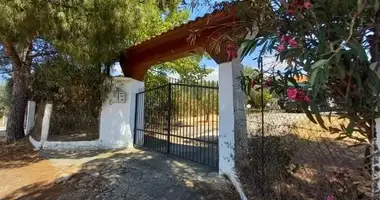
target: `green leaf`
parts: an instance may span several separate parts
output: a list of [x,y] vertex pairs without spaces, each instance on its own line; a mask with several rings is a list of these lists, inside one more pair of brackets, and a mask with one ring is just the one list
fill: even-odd
[[320,59],[322,60],[319,60],[313,64],[311,68],[314,69],[324,66],[326,63],[327,65],[328,60],[324,59]]
[[346,77],[346,73],[347,73],[344,67],[345,66],[343,66],[339,64],[336,66],[339,78],[343,78],[342,79]]
[[358,12],[362,12],[360,11],[362,10],[364,5],[362,1],[363,0],[359,0],[357,1],[358,3]]
[[376,71],[376,67],[378,64],[378,62],[374,62],[370,64],[370,68],[372,71]]
[[317,77],[319,73],[320,69],[318,68],[314,70],[313,70],[311,74],[310,82],[311,86],[319,85],[318,84],[317,79],[318,81]]
[[350,121],[350,122],[347,127],[346,130],[347,134],[351,136],[353,134],[355,122],[354,121]]
[[341,61],[342,55],[342,51],[340,51],[335,55],[335,59],[336,63],[339,63]]
[[331,124],[332,111],[331,110],[328,116],[328,119]]
[[252,40],[249,40],[245,42],[245,46],[242,53],[241,57],[242,59],[249,54],[255,50],[257,46],[258,40],[256,39]]
[[317,121],[316,121],[311,113],[308,108],[308,104],[306,102],[302,102],[300,103],[301,107],[305,113],[309,120],[315,124],[317,124]]
[[352,42],[348,42],[348,44],[347,44],[362,61],[368,61],[368,57],[362,45],[357,43]]
[[376,13],[379,9],[379,0],[375,0],[374,9]]
[[297,82],[293,77],[289,77],[288,80],[289,81],[297,88],[299,88],[299,86]]
[[328,129],[325,125],[323,120],[320,114],[320,112],[316,103],[313,101],[310,105],[312,113],[314,113],[315,116],[318,122],[318,123],[323,129],[328,130]]
[[359,74],[360,73],[353,73],[353,76],[356,81],[358,88],[361,88],[359,89],[363,88],[362,80]]

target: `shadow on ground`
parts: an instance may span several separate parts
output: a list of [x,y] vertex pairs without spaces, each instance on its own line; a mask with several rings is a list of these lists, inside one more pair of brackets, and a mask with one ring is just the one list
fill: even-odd
[[32,150],[33,148],[31,144],[29,142],[27,138],[24,138],[16,142],[11,144],[7,144],[5,141],[5,137],[1,137],[3,138],[0,138],[0,169],[6,169],[17,168],[25,166],[41,161],[41,159],[38,154],[38,152]]
[[[232,187],[223,177],[218,176],[214,170],[210,168],[183,160],[173,159],[165,155],[147,151],[135,150],[121,150],[123,151],[101,153],[86,159],[77,173],[63,176],[59,178],[53,184],[40,183],[26,186],[6,197],[5,199],[91,199],[132,199],[136,200],[163,199],[178,199],[182,200],[199,199],[224,199],[228,200],[239,199]],[[66,156],[63,154],[56,155],[42,154],[53,162],[68,163],[86,157],[78,155],[72,156],[70,153]]]

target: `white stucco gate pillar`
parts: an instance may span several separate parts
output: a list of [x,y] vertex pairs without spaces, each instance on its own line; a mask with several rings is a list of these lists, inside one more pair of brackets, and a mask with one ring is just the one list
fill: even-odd
[[27,108],[26,116],[26,120],[25,135],[29,135],[29,134],[31,130],[34,126],[35,121],[35,111],[36,103],[33,101],[28,101]]
[[[219,173],[227,175],[236,187],[237,190],[241,190],[241,188],[235,172],[235,167],[236,159],[235,161],[236,140],[239,139],[238,134],[246,134],[247,130],[245,108],[245,95],[241,88],[239,78],[243,69],[243,65],[240,63],[240,59],[235,59],[231,62],[223,63],[219,65]],[[244,195],[242,191],[238,191],[244,200]]]
[[140,81],[131,78],[123,77],[118,77],[113,79],[114,88],[111,93],[108,100],[105,101],[102,108],[100,120],[99,141],[99,147],[103,149],[131,148],[133,147],[134,120],[135,120],[136,93],[140,91],[144,88],[144,83]]

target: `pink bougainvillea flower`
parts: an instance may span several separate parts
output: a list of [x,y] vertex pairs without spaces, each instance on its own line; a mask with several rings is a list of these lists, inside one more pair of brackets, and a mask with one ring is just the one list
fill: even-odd
[[291,37],[286,35],[283,35],[280,40],[281,44],[288,43],[291,39]]
[[299,89],[296,89],[296,101],[304,101],[306,95],[304,91]]
[[296,40],[290,39],[288,43],[290,43],[288,44],[294,48],[297,47],[298,44]]
[[327,198],[327,200],[335,200],[335,197],[333,195],[329,195]]
[[297,93],[297,89],[295,88],[288,88],[287,91],[287,95],[290,100],[295,101],[296,99]]
[[277,51],[281,52],[285,50],[285,45],[281,44],[282,45],[277,46]]
[[309,96],[305,96],[304,101],[308,103],[312,102],[311,101],[310,97]]
[[312,5],[310,1],[305,1],[303,5],[304,8],[308,10],[311,9]]
[[287,91],[287,95],[290,100],[295,101],[303,101],[309,103],[311,102],[311,100],[309,96],[307,96],[306,92],[303,90],[295,88],[288,88]]

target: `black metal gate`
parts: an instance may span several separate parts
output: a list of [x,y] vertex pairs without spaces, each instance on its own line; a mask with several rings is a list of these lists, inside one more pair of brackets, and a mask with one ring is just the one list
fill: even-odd
[[218,86],[217,82],[207,81],[194,82],[192,83],[172,80],[167,84],[146,90],[137,94],[136,103],[134,141],[135,146],[142,146],[157,151],[177,156],[214,167],[218,167]]

